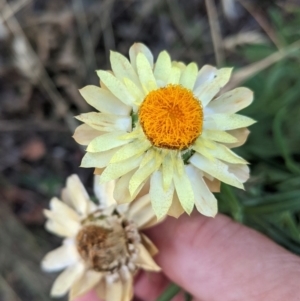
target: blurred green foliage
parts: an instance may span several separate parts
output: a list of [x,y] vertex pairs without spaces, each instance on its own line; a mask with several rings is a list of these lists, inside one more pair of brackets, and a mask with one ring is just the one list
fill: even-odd
[[[247,81],[244,85],[254,90],[255,99],[252,105],[246,109],[242,113],[259,121],[250,128],[251,132],[248,142],[236,151],[251,162],[251,178],[245,186],[245,191],[239,191],[226,185],[222,185],[222,192],[218,196],[220,211],[229,215],[238,221],[264,233],[277,242],[295,253],[300,254],[300,117],[300,51],[297,51]],[[278,41],[285,47],[299,40],[300,36],[299,24],[300,20],[300,10],[296,10],[286,18],[279,10],[273,9],[269,13],[273,28],[275,28]],[[239,54],[250,63],[258,61],[279,50],[274,45],[268,44],[249,45],[242,48]]]

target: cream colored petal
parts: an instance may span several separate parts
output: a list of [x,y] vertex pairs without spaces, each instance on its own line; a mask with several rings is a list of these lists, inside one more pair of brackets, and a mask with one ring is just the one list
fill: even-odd
[[205,119],[204,123],[204,127],[205,129],[214,130],[231,130],[249,126],[255,123],[256,121],[251,118],[237,114],[214,114],[209,116],[209,118]]
[[153,148],[151,148],[146,152],[145,153],[143,157],[143,159],[140,165],[140,168],[144,166],[152,160],[156,158],[157,157],[159,153],[152,147]]
[[67,227],[68,229],[67,235],[68,237],[76,235],[79,230],[81,226],[79,220],[76,220],[71,218],[67,215],[64,215],[64,211],[60,212],[56,212],[44,209],[46,210],[43,211],[45,216],[55,224],[59,224],[57,226],[53,225],[51,225],[59,229],[59,227]]
[[215,179],[211,180],[205,177],[203,177],[203,179],[210,191],[215,193],[216,192],[220,192],[220,190],[221,182],[218,180],[214,178]]
[[128,159],[124,161],[117,163],[113,163],[109,164],[103,172],[101,176],[101,182],[103,183],[109,181],[114,180],[122,176],[131,171],[137,167],[138,167],[142,159],[141,155],[137,157],[136,156]]
[[99,204],[102,208],[106,208],[117,204],[113,196],[113,192],[115,187],[115,181],[111,181],[103,184],[100,184],[100,176],[96,175],[94,177],[94,183],[93,187],[94,193],[97,198],[99,202]]
[[49,206],[52,211],[56,214],[60,214],[64,216],[66,219],[71,220],[78,222],[80,221],[80,217],[78,215],[76,211],[75,211],[70,207],[55,197],[53,197],[50,201]]
[[137,249],[138,247],[138,256],[136,262],[135,262],[137,265],[145,270],[150,271],[155,271],[157,272],[161,270],[161,269],[155,262],[152,257],[147,250],[142,244],[138,244]]
[[71,301],[76,299],[79,297],[84,295],[92,289],[96,287],[103,277],[103,275],[99,272],[97,272],[92,270],[88,270],[83,274],[81,278],[77,279],[73,284],[70,291],[69,296],[69,300]]
[[103,133],[103,132],[97,130],[93,128],[86,124],[81,124],[83,125],[78,126],[75,131],[73,137],[76,142],[81,145],[87,145],[95,138]]
[[127,116],[130,115],[131,107],[126,105],[122,102],[110,92],[105,89],[95,86],[90,85],[78,90],[82,96],[87,102],[89,104],[96,109],[101,112],[106,113],[118,115],[123,115]]
[[194,143],[192,147],[194,151],[195,151],[205,157],[211,161],[215,161],[215,157],[210,152],[215,146],[212,140],[205,139],[200,136]]
[[204,107],[207,107],[206,106],[220,90],[220,89],[226,85],[230,78],[231,72],[232,72],[232,68],[224,68],[217,70],[217,71],[214,77],[211,81],[207,81],[194,90],[194,94],[198,97]]
[[196,152],[190,159],[190,163],[194,165],[194,166],[216,178],[223,182],[241,189],[243,189],[243,185],[239,179],[232,173],[228,170],[229,168],[228,164],[226,164],[217,159],[216,158],[213,162],[200,155]]
[[81,163],[80,167],[89,168],[102,168],[106,167],[109,163],[111,159],[114,155],[120,148],[119,147],[113,149],[101,152],[93,153],[89,153],[89,152],[85,154],[81,162]]
[[143,140],[139,139],[136,139],[122,147],[115,153],[110,162],[115,163],[120,162],[129,158],[136,155],[142,155],[145,151],[151,147],[151,143],[147,139]]
[[171,184],[172,182],[174,170],[174,166],[175,152],[167,152],[163,159],[162,166],[163,184],[164,191],[165,190],[167,190]]
[[134,98],[134,102],[133,111],[136,112],[137,110],[137,106],[139,106],[141,104],[145,97],[145,94],[141,87],[140,89],[134,82],[127,78],[124,78],[123,80],[129,92],[133,97]]
[[139,87],[140,85],[139,79],[136,72],[127,58],[121,54],[120,53],[111,51],[110,54],[110,59],[112,70],[114,74],[119,80],[123,81],[124,77],[129,79],[133,82]]
[[230,149],[223,145],[218,143],[216,143],[216,147],[208,151],[215,157],[229,163],[240,164],[248,164],[248,162],[241,157],[236,154],[230,150]]
[[144,228],[146,227],[144,226],[149,226],[149,223],[156,222],[156,217],[151,204],[150,195],[148,194],[131,202],[127,213],[127,218],[135,223],[139,229]]
[[158,253],[158,249],[157,248],[153,243],[147,236],[142,233],[141,234],[141,239],[142,243],[147,250],[149,254],[153,257],[154,256]]
[[88,213],[89,211],[89,201],[90,199],[88,194],[85,188],[77,175],[74,174],[67,179],[66,187],[68,191],[69,196],[74,208],[79,214],[84,215]]
[[[221,144],[212,142],[210,140],[206,140],[203,136],[200,136],[195,144],[196,147],[192,148],[197,151],[200,149],[199,153],[205,156],[207,156],[202,152],[204,149],[209,153],[208,159],[213,158],[217,158],[227,162],[232,163],[239,164],[237,163],[245,164],[249,163],[241,157],[237,155],[225,146]],[[207,148],[205,149],[205,143],[212,143],[212,147],[211,148]],[[199,149],[197,146],[198,145],[199,141],[202,148]]]
[[239,128],[241,129],[232,130],[228,131],[229,134],[233,136],[237,139],[237,142],[228,144],[225,145],[230,148],[235,148],[240,146],[244,144],[247,140],[248,136],[250,133],[250,131],[246,128]]
[[61,192],[61,199],[64,203],[73,208],[73,205],[71,200],[66,187],[64,187]]
[[174,186],[172,182],[168,190],[164,190],[163,185],[162,172],[160,171],[156,171],[156,172],[152,174],[150,181],[150,198],[151,196],[152,207],[158,219],[159,220],[163,218],[167,213],[172,203],[173,196],[174,192]]
[[[194,205],[194,194],[190,180],[187,175],[185,171],[183,172],[175,172],[173,176],[173,178],[175,189],[177,193],[178,198],[184,210],[189,214],[192,212]],[[184,168],[183,163],[181,160],[177,160],[177,165],[181,165],[182,166],[177,166],[177,170],[181,170]]]
[[79,259],[80,258],[77,250],[74,244],[68,243],[69,244],[64,244],[60,247],[46,254],[41,263],[41,266],[44,271],[51,272],[58,271],[76,263]]
[[176,67],[177,66],[172,66],[171,72],[169,77],[167,81],[167,84],[179,84],[181,73],[181,72],[180,68]]
[[45,224],[45,228],[48,229],[46,230],[58,236],[65,237],[72,237],[77,234],[76,229],[74,232],[74,228],[61,223],[51,219],[52,220],[48,220]]
[[244,87],[240,87],[230,91],[226,92],[209,103],[207,107],[209,110],[207,111],[215,114],[216,113],[221,113],[232,114],[237,112],[248,106],[252,103],[253,99],[253,92],[249,89]]
[[173,217],[177,218],[185,212],[185,211],[180,203],[177,193],[175,191],[173,199],[172,204],[168,212],[168,216],[169,215]]
[[243,183],[247,181],[249,179],[250,175],[250,171],[248,166],[247,165],[239,164],[229,164],[229,172],[230,172],[235,175],[237,179]]
[[85,123],[95,129],[99,131],[109,132],[116,131],[131,131],[132,127],[132,121],[130,116],[118,116],[118,115],[103,113],[92,112],[88,113],[85,113],[75,117],[77,119]]
[[100,70],[101,71],[97,71],[97,74],[101,79],[114,96],[115,96],[126,105],[131,107],[134,102],[134,98],[133,97],[129,92],[123,82],[118,79],[110,73],[109,72]]
[[127,173],[123,176],[116,180],[116,183],[114,191],[114,197],[118,204],[121,204],[131,202],[134,198],[134,196],[131,196],[129,192],[129,182],[136,169],[135,169],[130,172]]
[[129,50],[129,55],[131,63],[134,69],[137,70],[136,60],[137,56],[139,53],[143,53],[147,59],[152,69],[153,67],[153,56],[151,52],[148,47],[141,43],[134,43]]
[[95,289],[97,296],[100,300],[105,300],[106,296],[106,281],[104,276],[100,281],[95,288]]
[[203,175],[198,169],[191,165],[186,165],[185,168],[186,172],[191,183],[195,198],[195,205],[198,211],[204,215],[207,216],[214,217],[217,213],[218,209],[217,200],[211,192],[203,179]]
[[186,66],[183,62],[179,61],[172,61],[172,67],[176,67],[180,69],[181,73],[182,72],[185,70]]
[[120,139],[125,133],[126,132],[118,131],[113,131],[115,132],[107,133],[95,138],[88,146],[86,151],[91,152],[95,153],[110,150],[117,147],[121,146],[130,142],[130,140]]
[[190,63],[183,71],[181,75],[179,83],[184,87],[191,90],[193,89],[195,82],[197,77],[198,69],[197,65],[194,63]]
[[123,296],[122,301],[131,301],[134,293],[133,288],[133,280],[132,275],[128,275],[124,281],[123,279]]
[[56,279],[51,289],[50,295],[53,297],[61,297],[67,293],[75,281],[81,277],[83,275],[84,271],[84,266],[82,262],[79,262],[74,265],[70,266],[59,275]]
[[238,141],[235,137],[224,131],[218,130],[205,130],[201,135],[203,138],[212,140],[217,142],[228,143],[235,143]]
[[123,301],[123,292],[124,294],[123,288],[123,284],[121,280],[119,279],[113,282],[112,282],[108,280],[106,283],[106,296],[105,301]]
[[211,82],[214,78],[217,72],[217,70],[215,67],[208,65],[204,65],[199,71],[197,77],[196,76],[196,81],[193,88],[194,91],[200,86],[207,82]]
[[153,73],[152,68],[148,61],[146,57],[143,53],[139,53],[137,56],[136,60],[137,70],[142,87],[145,93],[148,93],[153,90],[157,89],[157,86],[155,78]]
[[129,191],[132,196],[140,186],[142,184],[146,181],[149,176],[159,168],[162,162],[162,159],[160,155],[156,151],[156,156],[150,161],[146,164],[142,166],[142,164],[132,177],[129,183]]
[[170,55],[166,51],[162,51],[158,56],[155,66],[154,71],[154,75],[157,81],[158,86],[161,87],[166,85],[167,81],[170,76],[172,67]]

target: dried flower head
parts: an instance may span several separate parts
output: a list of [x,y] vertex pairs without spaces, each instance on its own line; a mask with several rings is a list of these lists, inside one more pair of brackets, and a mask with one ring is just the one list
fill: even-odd
[[62,193],[61,200],[54,198],[50,201],[50,210],[45,210],[45,214],[48,219],[45,227],[50,231],[65,238],[62,246],[48,253],[42,261],[42,268],[47,271],[56,271],[65,269],[54,282],[51,292],[52,297],[59,297],[69,292],[69,299],[72,300],[94,288],[100,298],[109,301],[130,301],[133,294],[133,277],[139,267],[151,271],[157,271],[161,270],[151,257],[156,254],[157,249],[145,235],[139,232],[140,229],[151,226],[157,221],[151,206],[149,195],[145,195],[129,204],[117,205],[113,198],[112,193],[115,184],[111,182],[104,185],[99,185],[99,181],[95,181],[94,191],[101,204],[97,205],[91,201],[85,189],[77,175],[73,175],[68,178],[66,187]]
[[76,118],[85,123],[76,129],[74,137],[77,142],[87,146],[87,152],[82,161],[82,167],[95,167],[102,183],[116,179],[115,199],[119,202],[133,200],[145,184],[149,186],[153,209],[159,219],[168,214],[177,217],[185,211],[190,214],[194,206],[204,215],[213,216],[217,213],[217,202],[212,192],[219,191],[220,181],[243,189],[243,183],[249,178],[249,170],[245,160],[230,150],[244,143],[249,133],[246,127],[254,123],[252,119],[235,113],[251,104],[254,95],[248,88],[240,88],[218,95],[219,91],[229,80],[232,68],[219,69],[205,64],[199,71],[195,63],[186,64],[172,61],[167,51],[161,51],[154,65],[152,52],[144,45],[137,42],[129,50],[130,61],[120,53],[112,52],[110,58],[112,71],[98,71],[101,87],[87,86],[80,91],[87,102],[99,111],[80,115]]

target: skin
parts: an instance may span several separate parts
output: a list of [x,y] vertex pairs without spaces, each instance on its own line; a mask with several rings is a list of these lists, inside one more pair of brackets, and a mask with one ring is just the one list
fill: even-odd
[[[300,300],[299,288],[300,280],[300,258],[284,249],[263,235],[251,229],[237,223],[225,216],[219,215],[213,219],[202,216],[198,212],[194,212],[190,217],[183,215],[177,220],[173,218],[168,218],[162,223],[151,229],[147,230],[147,234],[153,241],[161,252],[155,257],[158,264],[162,267],[163,273],[140,273],[137,277],[135,283],[135,301],[154,301],[168,285],[170,279],[194,296],[194,301],[275,301],[287,300],[292,301]],[[93,291],[75,301],[99,301]],[[171,299],[175,301],[184,301],[182,294]]]

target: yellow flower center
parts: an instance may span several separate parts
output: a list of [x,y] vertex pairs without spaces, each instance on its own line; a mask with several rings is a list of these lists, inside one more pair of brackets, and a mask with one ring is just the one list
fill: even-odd
[[185,88],[180,85],[167,85],[169,86],[152,91],[147,95],[140,108],[139,113],[139,117],[140,123],[146,136],[153,145],[157,147],[171,149],[183,150],[189,147],[198,138],[202,131],[203,119],[203,109],[201,103],[193,94],[191,90]]

